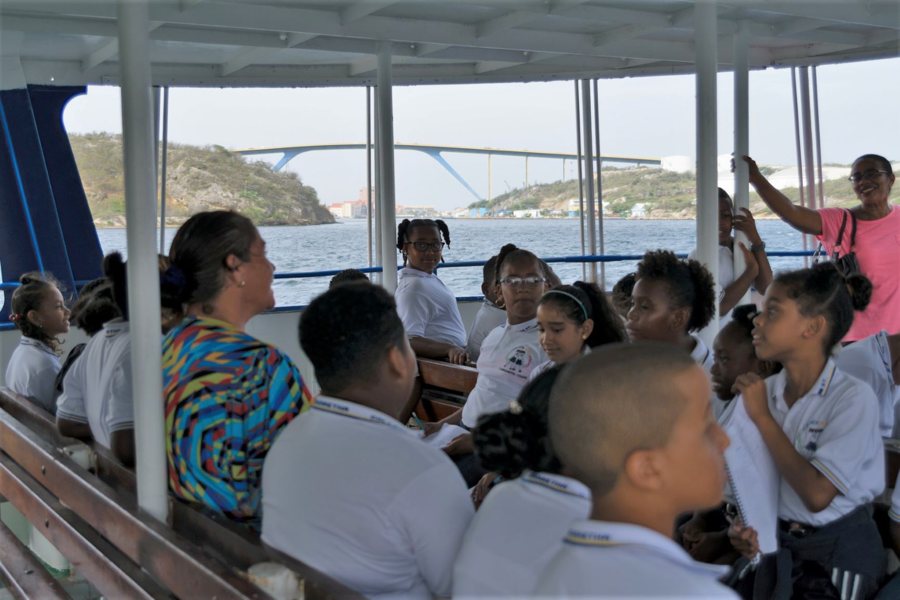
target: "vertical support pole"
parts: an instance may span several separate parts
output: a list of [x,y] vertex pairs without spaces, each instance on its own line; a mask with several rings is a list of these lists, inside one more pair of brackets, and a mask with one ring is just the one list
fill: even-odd
[[[800,205],[805,207],[804,190],[803,165],[802,161],[801,150],[800,121],[798,103],[796,67],[791,67],[792,89],[792,103],[794,124],[796,160],[798,175],[798,188]],[[802,233],[803,251],[808,250],[810,239],[808,235]],[[804,256],[804,266],[809,266],[809,262],[808,257]]]
[[816,209],[815,159],[813,149],[813,138],[810,95],[809,67],[803,65],[799,70],[799,80],[801,104],[802,129],[803,137],[804,171],[807,192],[806,199],[808,208]]
[[366,85],[366,161],[367,183],[366,195],[367,199],[367,250],[368,266],[373,267],[373,209],[372,186],[372,97],[372,89],[370,85]]
[[[594,178],[591,123],[591,93],[590,80],[584,78],[581,82],[582,112],[582,130],[584,154],[585,195],[587,199],[587,215],[589,254],[597,255],[596,224],[596,219],[594,197]],[[588,281],[597,282],[597,263],[592,262],[588,268]]]
[[[600,146],[599,103],[598,81],[595,77],[593,81],[594,112],[593,110],[595,143],[594,147],[596,159],[596,198],[598,218],[598,242],[599,254],[605,254],[604,227],[603,202],[602,189],[602,164]],[[606,291],[605,267],[605,263],[599,263],[600,276],[599,285],[602,290]]]
[[[579,208],[580,230],[580,252],[583,257],[586,253],[585,226],[584,197],[584,187],[583,166],[582,143],[581,116],[579,81],[574,79],[575,103],[576,136],[577,146],[577,161],[579,188]],[[582,262],[582,280],[587,280],[587,267],[586,263]]]
[[[383,213],[381,203],[381,154],[379,150],[380,146],[380,127],[377,125],[380,121],[380,97],[376,90],[373,98],[374,104],[374,128],[373,132],[374,140],[374,190],[375,196],[373,204],[375,213],[374,225],[375,265],[383,268],[382,243],[382,221]],[[378,272],[373,279],[373,283],[382,284],[383,280],[383,274]]]
[[818,203],[817,208],[821,209],[824,208],[824,188],[821,149],[818,90],[817,79],[817,67],[813,65],[812,70],[813,111],[814,119],[813,123],[815,136],[816,160],[816,165],[818,176]]
[[165,254],[166,232],[166,218],[167,196],[166,182],[167,178],[168,125],[169,97],[169,86],[164,86],[163,91],[162,134],[159,187],[160,185],[160,206],[159,247],[159,254]]
[[395,243],[396,216],[395,195],[394,162],[393,112],[392,99],[392,62],[391,45],[389,41],[380,42],[378,58],[377,83],[377,92],[379,103],[377,126],[379,131],[377,143],[377,151],[380,157],[379,164],[379,205],[382,210],[381,228],[383,276],[381,284],[390,292],[395,291],[397,283],[397,263]]
[[[696,99],[697,209],[697,258],[707,266],[718,284],[718,226],[717,159],[717,5],[712,2],[697,2],[694,8],[696,47]],[[711,347],[715,335],[718,330],[718,311],[709,325],[699,336]]]
[[529,158],[526,154],[525,159],[525,189],[527,189],[529,185]]
[[131,318],[131,342],[132,392],[134,404],[136,457],[137,492],[139,507],[165,524],[168,518],[168,505],[162,388],[160,336],[160,300],[154,224],[156,219],[156,182],[153,168],[154,156],[153,110],[149,56],[149,10],[147,1],[118,0],[118,28],[123,129],[124,171],[125,179],[128,260],[127,265],[129,306]]
[[[733,38],[734,100],[734,194],[733,198],[736,212],[741,208],[749,208],[749,175],[748,166],[740,157],[749,154],[749,68],[748,35],[746,22],[741,21]],[[735,276],[742,274],[746,267],[743,254],[735,244],[733,262]],[[749,247],[749,243],[745,234],[735,231],[735,243],[742,242]],[[750,302],[749,289],[740,304]]]

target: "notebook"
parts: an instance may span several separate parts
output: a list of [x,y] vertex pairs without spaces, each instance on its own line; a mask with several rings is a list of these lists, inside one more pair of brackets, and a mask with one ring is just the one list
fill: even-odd
[[422,438],[425,443],[440,448],[444,448],[453,440],[458,437],[469,433],[469,431],[459,426],[445,423],[437,432]]
[[725,452],[725,458],[729,481],[743,523],[756,529],[761,554],[768,554],[778,550],[778,540],[777,527],[780,486],[780,475],[765,443],[757,428],[746,411],[742,397],[738,396],[732,401],[735,405],[731,416],[723,426],[731,441]]

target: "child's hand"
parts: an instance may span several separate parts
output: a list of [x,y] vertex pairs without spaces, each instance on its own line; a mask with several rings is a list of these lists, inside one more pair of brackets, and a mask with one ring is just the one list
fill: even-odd
[[476,509],[478,509],[486,497],[488,493],[492,488],[495,480],[499,475],[493,471],[485,474],[471,490],[471,497]]
[[749,209],[745,207],[740,207],[738,214],[733,215],[733,226],[735,230],[743,232],[746,236],[751,245],[760,245],[762,240],[759,234],[752,214]]
[[466,433],[455,438],[443,448],[444,452],[451,456],[474,453],[473,438],[470,433]]
[[468,355],[465,349],[460,347],[452,347],[448,352],[448,360],[450,363],[464,365],[468,360]]
[[732,390],[735,394],[739,394],[743,397],[744,405],[749,417],[756,423],[763,419],[771,417],[767,400],[767,392],[764,380],[755,373],[746,373],[737,377],[733,386]]
[[751,274],[753,279],[755,279],[759,272],[759,264],[752,251],[747,248],[743,242],[739,242],[738,246],[744,256],[745,266],[745,271]]
[[744,526],[739,520],[735,520],[728,529],[728,537],[731,544],[735,549],[748,559],[754,558],[759,552],[758,534],[752,527]]
[[424,422],[422,425],[423,433],[423,437],[427,437],[436,433],[442,428],[443,424],[442,422]]

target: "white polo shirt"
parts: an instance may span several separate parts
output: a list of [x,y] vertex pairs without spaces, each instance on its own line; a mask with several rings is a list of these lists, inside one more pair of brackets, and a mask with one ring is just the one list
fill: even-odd
[[422,442],[415,433],[384,413],[352,402],[320,396],[308,411],[298,416],[280,433],[265,459],[262,481],[262,540],[267,544],[314,567],[368,597],[427,598],[450,595],[452,565],[474,511],[466,486],[459,472],[445,453]]
[[475,426],[479,417],[484,414],[490,414],[506,410],[511,402],[517,398],[531,371],[549,358],[540,346],[537,318],[513,326],[505,323],[491,331],[482,343],[481,354],[477,363],[478,376],[475,388],[470,393],[463,407],[462,423],[470,428]]
[[717,581],[728,573],[729,567],[696,562],[673,540],[654,531],[638,525],[590,520],[582,520],[572,525],[562,547],[539,578],[536,595],[545,597],[642,598],[659,597],[672,598],[737,599],[736,593]]
[[889,516],[892,521],[900,523],[900,474],[898,474],[897,482],[896,480],[891,498],[891,504],[889,512]]
[[766,379],[770,411],[798,452],[826,477],[839,491],[828,507],[820,512],[813,513],[807,509],[800,497],[782,477],[780,488],[779,515],[781,519],[817,526],[823,526],[850,512],[860,505],[870,502],[885,489],[884,451],[879,426],[878,406],[870,386],[838,369],[833,359],[829,359],[813,388],[789,408],[783,399],[787,376],[786,370]]
[[881,433],[882,437],[891,437],[894,426],[894,411],[896,386],[893,380],[892,359],[885,330],[878,333],[840,348],[834,359],[839,369],[867,383],[872,389],[879,404]]
[[133,428],[134,412],[132,390],[129,323],[120,318],[105,323],[104,328],[90,339],[81,355],[72,364],[63,381],[63,391],[57,402],[57,415],[68,420],[89,424],[93,438],[106,448],[110,448],[111,432]]
[[466,331],[454,295],[436,275],[417,270],[406,266],[399,273],[395,298],[398,313],[408,336],[428,338],[460,347],[466,347]]
[[691,335],[695,342],[694,348],[690,353],[693,360],[702,367],[707,376],[708,380],[710,377],[711,369],[714,363],[714,352],[705,343],[701,338],[695,335]]
[[476,315],[470,330],[468,332],[466,348],[470,360],[474,362],[479,358],[482,344],[487,335],[494,329],[506,322],[506,312],[485,298]]
[[573,521],[586,519],[591,509],[591,495],[589,489],[578,481],[558,474],[526,472],[517,479],[499,484],[489,494],[475,516],[467,532],[454,567],[453,580],[453,597],[524,596],[534,591],[540,574],[561,546],[561,542]]
[[61,367],[59,356],[46,344],[33,338],[22,336],[8,363],[5,375],[5,385],[18,394],[31,398],[40,406],[49,412],[55,412],[55,379]]

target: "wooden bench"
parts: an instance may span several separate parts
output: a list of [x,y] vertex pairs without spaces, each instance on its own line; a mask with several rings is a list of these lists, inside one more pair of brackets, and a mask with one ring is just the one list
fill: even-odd
[[450,415],[462,407],[469,393],[475,386],[478,372],[475,368],[432,359],[418,358],[418,379],[408,413],[402,416],[401,421],[406,421],[413,409],[422,420],[436,421]]
[[[64,449],[80,443],[57,433],[53,417],[24,398],[0,388],[0,437],[3,441],[0,457],[0,494],[13,504],[104,596],[138,598],[202,597],[231,598],[268,598],[267,594],[248,581],[245,571],[253,564],[274,560],[253,531],[222,519],[212,518],[186,503],[172,501],[172,527],[147,516],[136,505],[134,473],[116,460],[104,447],[93,447],[92,472],[80,467]],[[359,594],[296,560],[280,555],[277,560],[295,572],[302,582],[305,599],[362,598]],[[32,555],[20,546],[10,545],[11,552],[0,553],[0,578],[6,571],[17,580],[27,571],[34,573]],[[23,578],[31,586],[17,596],[28,597],[55,597],[46,578]],[[0,528],[0,544],[6,545]]]

